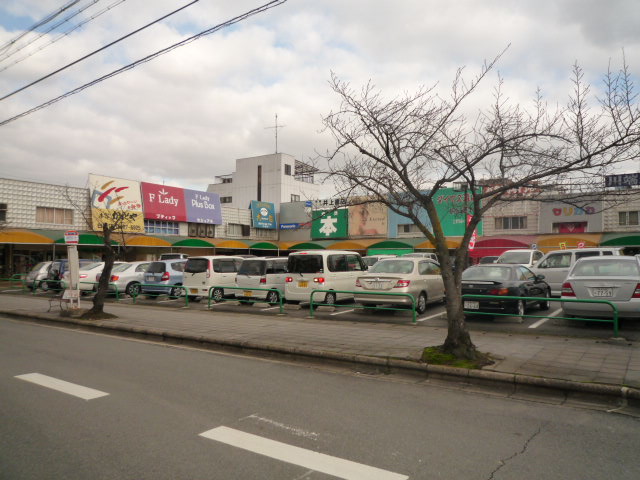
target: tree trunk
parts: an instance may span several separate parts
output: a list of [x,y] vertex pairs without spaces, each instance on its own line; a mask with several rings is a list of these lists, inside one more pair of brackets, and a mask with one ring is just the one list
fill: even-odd
[[88,313],[90,315],[99,315],[104,313],[104,304],[108,289],[108,285],[111,277],[111,273],[115,258],[115,251],[111,244],[111,232],[106,223],[103,226],[103,233],[104,245],[103,249],[104,255],[104,260],[105,264],[97,286],[97,291],[93,298],[93,306]]

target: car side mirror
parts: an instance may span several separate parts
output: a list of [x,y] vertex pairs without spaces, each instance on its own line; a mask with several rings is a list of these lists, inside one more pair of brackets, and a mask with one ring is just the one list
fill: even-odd
[[537,275],[536,277],[537,281],[541,281],[545,279],[545,275]]

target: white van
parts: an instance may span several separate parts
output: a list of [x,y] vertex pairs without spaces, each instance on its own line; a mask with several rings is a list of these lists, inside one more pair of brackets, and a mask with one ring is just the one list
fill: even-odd
[[[285,297],[288,303],[309,302],[312,290],[321,290],[354,291],[357,278],[367,269],[358,252],[333,250],[313,250],[291,253],[288,258],[288,273],[285,286]],[[335,304],[337,300],[352,299],[355,295],[347,293],[329,293],[314,295],[314,301],[323,302],[329,304]]]
[[[284,293],[287,274],[287,269],[288,259],[285,257],[259,257],[255,258],[245,258],[241,265],[236,277],[236,286],[244,288],[244,290],[235,290],[235,296],[245,303],[250,303],[257,300],[264,300],[269,303],[278,303],[281,296],[284,297]],[[261,289],[277,289],[277,291],[266,291]]]
[[512,250],[508,250],[502,253],[495,261],[496,264],[518,264],[530,268],[537,264],[544,255],[544,253],[538,250],[530,249],[516,249]]
[[581,258],[604,255],[623,255],[622,248],[616,247],[600,247],[596,248],[569,249],[552,251],[543,256],[541,260],[531,269],[534,274],[544,276],[544,281],[550,286],[551,292],[551,296],[557,297],[561,296],[562,285],[567,276],[572,266]]
[[[186,289],[190,299],[195,299],[208,296],[210,287],[235,287],[235,282],[236,274],[243,260],[243,257],[229,256],[202,256],[198,257],[190,257],[186,262],[183,279],[183,285]],[[233,289],[225,290],[222,288],[215,288],[212,293],[212,298],[217,302],[221,301],[224,296],[233,296],[235,292]]]

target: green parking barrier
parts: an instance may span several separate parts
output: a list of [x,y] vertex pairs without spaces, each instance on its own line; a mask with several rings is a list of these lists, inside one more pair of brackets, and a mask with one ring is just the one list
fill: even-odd
[[167,293],[161,293],[143,292],[143,287],[149,287],[160,288],[158,287],[173,289],[179,289],[184,291],[185,305],[185,309],[189,304],[189,300],[187,290],[187,288],[181,285],[170,285],[146,284],[139,284],[140,288],[139,293],[132,295],[133,303],[135,304],[138,296],[152,296],[150,297],[169,296],[174,299],[178,299],[179,295],[173,297]]
[[[374,295],[384,297],[390,297],[394,296],[409,297],[411,300],[412,324],[416,324],[417,320],[416,301],[413,295],[408,293],[403,293],[371,292],[367,291],[365,295]],[[316,290],[312,290],[310,294],[310,317],[313,318],[314,314],[314,305],[323,306],[336,306],[336,304],[330,304],[318,302],[319,303],[314,303],[313,298],[314,294],[319,293],[342,293],[355,295],[363,292],[332,290],[326,290],[318,289]],[[355,308],[361,308],[381,310],[406,311],[406,308],[383,307],[359,305],[351,305]]]
[[25,274],[15,274],[10,277],[6,278],[0,278],[0,284],[3,284],[2,287],[5,288],[4,283],[9,283],[8,288],[12,290],[14,289],[23,291],[27,290],[27,287],[25,279]]
[[[115,292],[116,300],[119,301],[120,299],[119,291],[118,286],[114,283],[109,283],[108,286],[112,286],[115,288]],[[96,286],[100,283],[99,282],[81,281],[77,282],[80,284],[90,284]]]
[[[604,304],[611,306],[613,313],[612,319],[594,318],[560,317],[553,317],[559,319],[613,323],[614,333],[614,337],[618,337],[619,324],[618,317],[618,307],[610,301],[606,300],[574,299],[562,299],[546,297],[528,297],[506,296],[463,294],[461,300],[468,299],[486,299],[509,300],[544,301],[552,302],[581,303]],[[463,310],[464,314],[502,316],[514,316],[514,313],[503,313],[481,312],[470,310]],[[547,318],[549,315],[530,315],[526,314],[521,317],[540,318]]]
[[[215,286],[211,286],[208,291],[208,309],[211,309],[212,293],[214,290],[219,289],[223,291],[227,289],[235,290],[252,291],[266,291],[264,292],[274,291],[278,293],[279,314],[284,314],[284,309],[283,296],[279,289],[275,288],[249,288],[245,287]],[[230,298],[223,298],[216,301],[243,301],[238,297],[232,297]],[[250,300],[254,297],[246,297],[248,301],[261,301],[256,299]],[[269,303],[271,306],[277,302],[268,302],[265,298],[264,303]]]

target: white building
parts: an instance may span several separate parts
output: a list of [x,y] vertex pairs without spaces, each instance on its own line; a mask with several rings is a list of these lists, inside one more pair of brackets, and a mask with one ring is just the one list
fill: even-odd
[[235,172],[228,175],[216,176],[214,184],[209,184],[207,191],[219,194],[222,206],[232,207],[244,209],[248,208],[252,200],[274,203],[276,212],[279,212],[281,203],[309,200],[320,198],[324,186],[314,183],[314,175],[318,169],[295,159],[292,155],[280,153],[237,159]]

